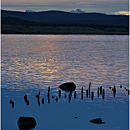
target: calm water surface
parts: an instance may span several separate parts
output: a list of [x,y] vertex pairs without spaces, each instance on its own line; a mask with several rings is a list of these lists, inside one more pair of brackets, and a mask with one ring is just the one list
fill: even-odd
[[[18,130],[17,121],[20,116],[30,116],[36,119],[37,124],[34,130],[72,130],[72,129],[79,130],[128,130],[128,92],[124,89],[129,87],[128,63],[129,55],[128,57],[129,50],[128,36],[86,35],[2,35],[2,55],[1,62],[2,98],[2,130],[10,130],[8,129]],[[60,83],[71,81],[76,84],[77,96],[75,100],[72,92],[72,99],[70,103],[68,102],[68,98],[63,98],[66,92],[62,91],[62,96],[56,103],[55,98],[51,98],[51,96],[57,97]],[[86,89],[88,89],[89,83],[91,81],[91,89],[94,93],[94,97],[93,101],[90,97],[86,97]],[[89,121],[95,118],[101,118],[106,124],[99,125],[90,123]],[[102,99],[102,96],[97,97],[97,88],[102,86],[105,91],[105,99]],[[48,103],[47,93],[49,85],[51,89],[50,103]],[[116,96],[113,98],[113,93],[109,86],[116,86]],[[29,106],[26,105],[23,98],[26,93],[29,100]],[[37,92],[40,91],[40,107],[38,104],[35,95],[39,93]],[[84,96],[81,100],[81,87],[84,87]],[[10,99],[14,101],[14,108],[11,108],[11,104],[8,103]],[[45,104],[41,103],[41,98],[45,98]],[[119,88],[121,84],[123,88]],[[77,119],[73,118],[77,115]]]

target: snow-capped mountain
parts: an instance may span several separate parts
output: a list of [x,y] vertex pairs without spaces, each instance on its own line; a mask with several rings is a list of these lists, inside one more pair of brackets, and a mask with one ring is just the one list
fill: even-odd
[[24,12],[30,12],[28,13],[34,12],[36,11],[31,10],[27,10]]
[[87,12],[80,10],[82,9],[78,9],[70,11],[70,13],[77,13],[78,14],[85,13]]

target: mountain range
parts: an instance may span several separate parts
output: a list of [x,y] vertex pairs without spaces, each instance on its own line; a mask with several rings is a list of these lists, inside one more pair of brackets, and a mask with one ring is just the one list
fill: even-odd
[[[34,12],[25,12],[13,11],[1,10],[1,17],[4,18],[12,17],[14,18],[18,18],[22,20],[37,22],[45,23],[62,24],[90,24],[107,25],[123,25],[128,26],[129,24],[129,17],[125,15],[110,15],[99,13],[74,13],[73,11],[71,12],[58,11],[52,10],[48,11]],[[81,10],[76,10],[79,11]]]
[[70,11],[70,13],[77,13],[78,14],[85,13],[87,12],[80,10],[82,9],[78,9]]

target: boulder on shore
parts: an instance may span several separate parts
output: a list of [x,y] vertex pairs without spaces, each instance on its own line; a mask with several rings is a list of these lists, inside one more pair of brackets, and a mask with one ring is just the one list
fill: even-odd
[[68,91],[74,91],[76,87],[76,85],[72,82],[68,82],[61,84],[59,87],[60,89]]
[[17,124],[18,124],[19,129],[31,129],[35,128],[36,124],[36,122],[34,118],[30,117],[20,117],[18,120]]
[[100,124],[106,123],[101,121],[103,120],[101,118],[97,118],[95,119],[90,120],[91,123]]

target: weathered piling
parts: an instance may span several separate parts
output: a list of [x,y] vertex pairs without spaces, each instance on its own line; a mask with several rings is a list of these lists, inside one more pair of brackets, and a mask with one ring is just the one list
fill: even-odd
[[88,97],[88,88],[86,91],[86,97]]
[[71,94],[69,94],[69,100],[68,98],[69,102],[70,104],[71,98]]
[[29,104],[29,101],[27,99],[26,103],[28,107]]
[[24,99],[26,103],[27,100],[27,95],[24,95]]
[[99,96],[99,88],[98,86],[97,92],[98,98]]
[[76,90],[74,93],[74,98],[76,98]]
[[37,101],[39,106],[40,106],[40,100],[38,95]]
[[116,88],[115,85],[112,89],[113,93],[114,98],[116,95]]
[[61,96],[61,90],[59,90],[59,99]]
[[40,90],[36,96],[39,107],[40,105]]
[[50,103],[50,91],[48,94],[48,103]]
[[122,85],[120,85],[120,88],[122,88]]
[[27,107],[29,104],[29,100],[27,99],[27,95],[25,93],[24,98],[24,102],[25,100]]
[[56,97],[56,102],[58,102],[58,97]]
[[105,95],[105,90],[103,88],[102,99],[104,99]]
[[94,97],[94,92],[92,90],[91,94],[91,98],[93,101]]
[[12,103],[12,108],[14,108],[14,103],[11,99],[9,102],[11,105]]
[[72,91],[70,91],[70,96],[72,96]]
[[100,96],[102,93],[102,85],[100,88]]
[[42,100],[42,104],[44,104],[44,97]]
[[38,93],[39,97],[40,95],[40,90]]
[[67,96],[65,93],[64,97],[66,98]]
[[50,93],[50,85],[48,88],[48,93]]
[[91,82],[89,84],[89,90],[88,88],[89,94],[90,97],[90,92]]
[[81,99],[83,99],[83,86],[81,89]]

